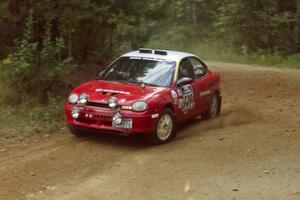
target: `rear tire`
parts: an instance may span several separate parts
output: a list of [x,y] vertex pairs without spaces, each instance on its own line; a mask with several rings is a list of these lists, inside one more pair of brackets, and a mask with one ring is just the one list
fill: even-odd
[[87,135],[86,131],[84,131],[79,128],[73,126],[69,126],[69,129],[71,133],[77,137],[83,137],[87,136]]
[[175,120],[173,110],[166,108],[160,117],[157,124],[155,131],[147,136],[148,141],[152,144],[158,145],[168,143],[175,134]]

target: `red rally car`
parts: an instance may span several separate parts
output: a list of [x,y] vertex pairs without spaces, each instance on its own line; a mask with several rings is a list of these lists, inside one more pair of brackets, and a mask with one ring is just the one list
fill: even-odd
[[100,73],[98,79],[83,84],[72,91],[68,98],[65,109],[67,122],[72,133],[77,136],[87,135],[88,131],[93,130],[124,135],[144,133],[150,141],[156,144],[162,144],[168,142],[175,134],[175,130],[177,125],[200,115],[205,118],[212,118],[218,115],[221,109],[221,92],[220,87],[221,83],[219,73],[212,71],[195,55],[188,53],[162,50],[140,49],[140,50],[127,53],[116,60],[109,66],[105,70]]

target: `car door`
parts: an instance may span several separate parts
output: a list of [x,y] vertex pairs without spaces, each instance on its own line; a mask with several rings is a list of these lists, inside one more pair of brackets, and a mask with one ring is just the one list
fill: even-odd
[[205,111],[208,107],[210,103],[211,91],[211,80],[207,66],[199,59],[195,57],[189,57],[188,59],[192,66],[195,78],[194,79],[193,87],[194,87],[195,94],[196,106],[197,113],[199,114]]
[[[195,88],[195,83],[194,81],[190,84],[181,85],[181,86],[177,85],[177,91],[179,99],[178,107],[179,109],[179,113],[178,117],[180,121],[181,120],[187,119],[195,115],[196,113],[195,111],[197,99],[194,98],[199,96],[197,89],[196,91]],[[191,78],[193,81],[195,78],[194,71],[192,66],[188,58],[183,58],[185,59],[182,59],[179,65],[177,81],[185,77]]]

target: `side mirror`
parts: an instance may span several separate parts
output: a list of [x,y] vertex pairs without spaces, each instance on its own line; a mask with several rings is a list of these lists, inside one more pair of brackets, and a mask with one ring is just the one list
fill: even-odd
[[177,85],[180,86],[186,85],[187,84],[191,84],[193,81],[193,79],[189,77],[183,77],[177,81]]

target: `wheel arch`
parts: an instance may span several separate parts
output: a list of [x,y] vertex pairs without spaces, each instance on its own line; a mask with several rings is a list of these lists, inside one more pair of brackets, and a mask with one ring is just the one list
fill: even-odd
[[163,109],[163,110],[168,109],[170,109],[173,113],[174,120],[177,121],[177,117],[175,108],[173,104],[174,103],[169,102],[167,103],[166,103]]
[[172,103],[168,102],[170,103],[167,103],[164,107],[166,110],[167,108],[172,110],[175,115],[175,109]]
[[213,95],[216,94],[217,94],[219,98],[221,95],[221,93],[219,89],[215,89],[215,92],[214,90]]
[[213,94],[212,96],[216,94],[217,94],[218,98],[218,105],[219,103],[218,108],[217,115],[220,115],[221,111],[222,103],[222,98],[221,94],[220,89],[216,89]]

